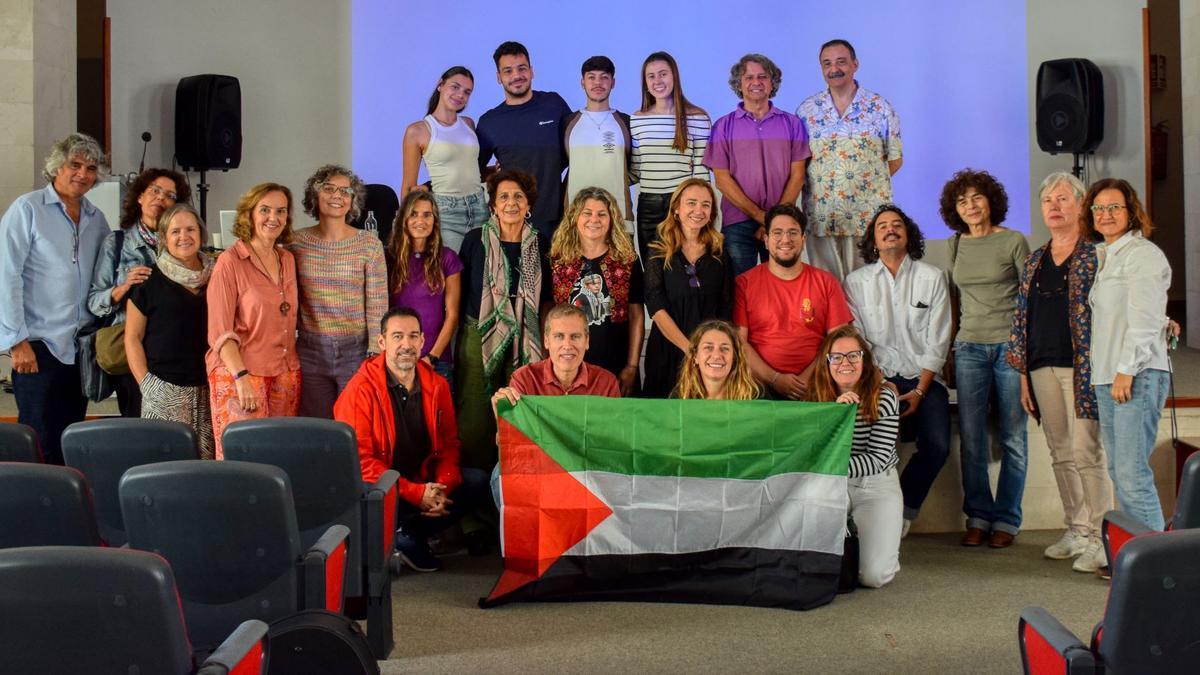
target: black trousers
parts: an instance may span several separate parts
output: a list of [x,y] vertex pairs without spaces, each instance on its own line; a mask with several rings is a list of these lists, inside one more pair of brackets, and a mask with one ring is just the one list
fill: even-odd
[[78,364],[65,364],[56,359],[41,340],[30,341],[36,357],[39,372],[30,374],[13,372],[12,377],[13,388],[18,410],[18,422],[32,427],[36,432],[45,462],[49,464],[63,465],[61,437],[66,427],[85,418],[88,400],[82,394]]

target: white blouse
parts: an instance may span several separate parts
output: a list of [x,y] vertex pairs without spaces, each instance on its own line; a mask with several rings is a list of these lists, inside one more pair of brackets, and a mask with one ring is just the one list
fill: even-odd
[[1131,230],[1111,245],[1101,244],[1096,248],[1100,266],[1088,299],[1093,313],[1091,343],[1092,385],[1110,385],[1118,373],[1134,376],[1147,369],[1169,370],[1166,339],[1166,308],[1171,277],[1171,269],[1165,256],[1158,247]]

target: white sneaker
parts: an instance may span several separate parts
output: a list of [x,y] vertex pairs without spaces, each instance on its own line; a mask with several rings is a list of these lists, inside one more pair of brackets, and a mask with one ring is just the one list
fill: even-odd
[[1069,530],[1067,530],[1058,541],[1045,549],[1043,554],[1047,558],[1057,560],[1063,560],[1073,558],[1082,554],[1088,546],[1089,540],[1088,535],[1081,535]]
[[1099,537],[1089,538],[1085,551],[1077,558],[1073,564],[1072,569],[1077,572],[1092,573],[1108,564],[1103,544]]
[[901,539],[905,539],[909,532],[911,525],[913,521],[906,518],[903,521],[901,532]]

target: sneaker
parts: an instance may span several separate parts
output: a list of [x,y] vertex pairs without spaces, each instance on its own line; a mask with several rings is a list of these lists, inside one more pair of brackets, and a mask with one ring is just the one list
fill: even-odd
[[1089,544],[1089,537],[1067,530],[1058,541],[1044,550],[1044,557],[1055,560],[1063,560],[1077,557],[1084,553]]
[[1073,571],[1088,573],[1096,572],[1103,567],[1107,567],[1107,560],[1102,541],[1097,537],[1093,537],[1088,540],[1085,551],[1076,559],[1072,567]]
[[908,534],[913,521],[906,518],[903,521],[901,532],[901,539],[906,538]]
[[441,569],[441,561],[434,555],[427,542],[406,534],[403,530],[397,529],[395,536],[396,553],[406,565],[414,570],[422,572],[433,572]]

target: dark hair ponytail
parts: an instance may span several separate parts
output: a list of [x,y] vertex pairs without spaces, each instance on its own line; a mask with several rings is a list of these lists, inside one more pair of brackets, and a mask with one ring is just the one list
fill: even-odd
[[453,66],[444,72],[440,77],[438,83],[432,93],[427,106],[427,115],[432,114],[436,110],[440,97],[440,93],[437,89],[448,79],[456,75],[464,75],[474,83],[474,77],[470,70],[463,66]]

